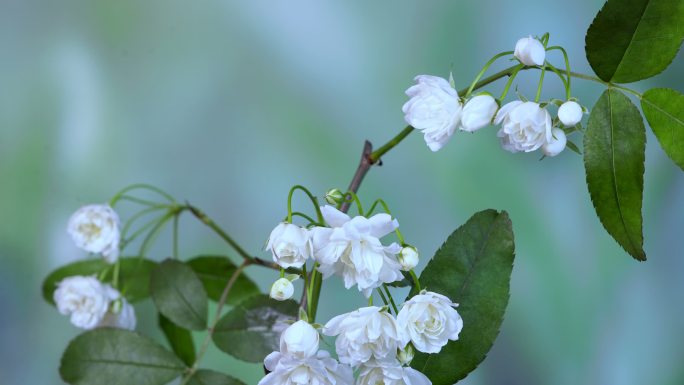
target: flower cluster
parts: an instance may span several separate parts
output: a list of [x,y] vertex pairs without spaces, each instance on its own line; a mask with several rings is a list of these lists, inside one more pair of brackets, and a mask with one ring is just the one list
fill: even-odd
[[[540,103],[536,101],[516,100],[499,107],[500,101],[487,93],[483,93],[464,100],[447,80],[439,77],[427,75],[420,75],[415,78],[416,84],[407,89],[406,94],[411,98],[402,106],[406,122],[423,133],[428,146],[433,152],[441,149],[448,141],[457,129],[467,132],[474,132],[490,124],[502,125],[497,134],[504,149],[511,152],[530,152],[540,149],[547,156],[556,156],[565,149],[567,143],[566,129],[576,127],[581,120],[584,112],[582,107],[572,98],[559,105],[557,120],[553,119],[546,107],[549,103]],[[532,37],[526,37],[519,40],[515,46],[514,57],[524,66],[546,67],[546,48],[542,42]]]
[[120,294],[117,290],[93,277],[87,276],[71,276],[60,281],[54,293],[54,300],[58,310],[61,314],[69,316],[71,323],[77,327],[88,330],[99,327],[113,327],[132,330],[136,327],[136,319],[133,307]]
[[[305,321],[299,320],[282,333],[280,343],[280,351],[271,353],[265,360],[265,366],[270,372],[258,385],[278,385],[296,383],[337,384],[353,384],[352,367],[358,374],[355,384],[392,384],[431,385],[430,380],[422,373],[408,366],[413,356],[414,349],[426,353],[439,353],[449,340],[457,340],[463,326],[463,322],[453,303],[445,296],[433,292],[423,291],[403,304],[395,319],[386,307],[368,306],[333,318],[323,327],[323,333],[328,336],[336,337],[335,349],[339,359],[339,363],[329,357],[328,353],[318,351],[319,336],[316,330]],[[303,382],[290,381],[295,376],[307,380]]]
[[[70,316],[71,323],[75,326],[87,330],[99,327],[111,327],[134,330],[136,325],[136,315],[133,307],[118,291],[108,284],[102,282],[95,277],[75,275],[65,278],[58,283],[53,295],[54,300],[59,312],[64,315]],[[120,240],[120,224],[118,214],[108,205],[93,204],[81,207],[69,218],[67,229],[77,247],[92,253],[99,253],[110,264],[118,263]]]
[[[316,226],[309,229],[289,223],[280,223],[271,233],[266,248],[271,251],[274,262],[283,268],[301,268],[310,257],[318,263],[318,269],[325,278],[335,275],[341,276],[347,289],[356,286],[368,298],[373,290],[385,283],[389,283],[404,279],[401,270],[417,263],[417,255],[410,255],[403,266],[399,261],[396,255],[402,252],[402,247],[395,243],[385,246],[380,239],[398,228],[398,222],[389,215],[384,213],[374,215],[369,218],[362,216],[351,217],[331,206],[322,206],[320,210],[325,221],[329,227]],[[274,284],[271,297],[281,300],[289,298],[293,292],[287,282],[281,278]]]
[[264,366],[270,372],[259,381],[258,385],[314,384],[319,385],[354,385],[353,373],[351,367],[340,363],[331,357],[328,352],[319,350],[319,335],[317,330],[307,322],[302,319],[289,326],[281,335],[280,342],[280,350],[271,353],[264,359]]

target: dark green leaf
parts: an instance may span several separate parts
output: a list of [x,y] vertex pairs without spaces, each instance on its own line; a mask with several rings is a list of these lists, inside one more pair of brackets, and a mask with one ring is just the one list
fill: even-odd
[[250,362],[262,362],[265,356],[273,351],[278,350],[278,343],[281,331],[288,325],[283,321],[296,320],[298,305],[294,300],[276,301],[265,295],[257,295],[242,302],[220,319],[215,328],[213,340],[219,349],[239,359]]
[[161,314],[159,314],[159,325],[166,338],[175,354],[188,366],[192,366],[195,362],[196,356],[194,343],[191,332],[175,324]]
[[234,378],[219,372],[203,369],[199,369],[193,376],[189,381],[187,385],[244,385],[244,383]]
[[643,194],[643,182],[646,138],[643,120],[636,106],[622,93],[613,89],[608,89],[603,93],[592,110],[584,138],[584,160],[587,184],[594,207],[601,222],[610,235],[634,258],[642,261],[647,258],[643,250],[642,217],[641,213]]
[[393,282],[386,284],[387,286],[396,287],[404,287],[413,286],[413,281],[409,273],[404,271],[400,271],[404,277],[404,278],[398,281]]
[[206,328],[207,322],[208,302],[207,295],[201,282],[190,267],[179,261],[168,258],[152,271],[150,284],[151,294],[155,304],[160,313],[177,325],[190,330],[202,330]]
[[586,50],[587,58],[595,73],[605,81],[620,83],[629,83],[651,77],[663,71],[675,57],[684,37],[684,1],[678,0],[608,0],[597,15],[587,32],[586,39]]
[[459,340],[450,342],[437,354],[417,353],[411,365],[429,377],[433,385],[451,385],[473,371],[486,356],[498,334],[508,302],[509,294],[509,285],[514,259],[514,242],[511,222],[506,212],[498,212],[494,210],[486,210],[476,214],[448,238],[425,268],[419,279],[423,288],[435,292],[448,296],[451,300],[459,304],[458,311],[463,319],[464,327]]
[[641,103],[645,116],[662,147],[667,154],[678,166],[684,170],[684,95],[674,90],[665,88],[650,89],[644,94]]
[[121,329],[101,328],[82,334],[71,341],[63,354],[60,367],[60,375],[65,382],[76,385],[128,385],[132,384],[141,385],[163,385],[182,374],[185,368],[182,362],[172,353],[162,347],[152,340],[137,333]]
[[582,155],[582,153],[575,143],[569,140],[567,140],[566,146],[572,151],[580,155]]
[[[149,296],[149,281],[150,273],[156,265],[156,262],[136,257],[128,257],[126,258],[120,258],[120,288],[125,291],[125,296],[129,302],[136,302]],[[108,268],[112,269],[114,267],[101,259],[99,258],[79,261],[59,268],[51,273],[43,282],[42,289],[44,299],[49,303],[54,305],[53,295],[58,283],[66,277],[81,275],[85,276],[96,275]],[[111,270],[108,276],[111,277]]]
[[[186,262],[195,272],[202,282],[209,298],[215,301],[219,301],[222,292],[231,276],[236,271],[236,267],[226,256],[199,256]],[[251,296],[259,294],[259,289],[256,284],[242,272],[233,286],[227,300],[227,304],[234,305]]]

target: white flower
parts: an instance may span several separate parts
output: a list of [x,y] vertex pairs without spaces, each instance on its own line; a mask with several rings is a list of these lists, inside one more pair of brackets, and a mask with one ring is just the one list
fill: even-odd
[[411,270],[417,266],[419,259],[419,255],[415,247],[409,246],[404,246],[401,250],[398,256],[398,260],[401,265],[402,270],[407,271]]
[[285,278],[280,278],[273,283],[270,292],[270,297],[276,300],[280,301],[284,301],[292,297],[294,293],[294,287],[292,283],[289,279]]
[[59,283],[54,293],[54,300],[58,310],[61,314],[70,316],[71,323],[77,327],[88,330],[97,327],[104,318],[110,307],[110,302],[119,298],[119,293],[108,285],[102,283],[94,277],[86,276],[72,276],[64,279]]
[[499,106],[494,98],[489,95],[483,94],[472,98],[464,105],[461,121],[461,130],[469,132],[473,132],[490,124]]
[[272,252],[274,262],[283,268],[287,268],[291,267],[300,268],[304,265],[306,261],[311,255],[311,245],[308,230],[290,223],[280,223],[271,232],[266,248]]
[[514,153],[520,151],[529,152],[537,150],[544,144],[551,141],[552,137],[551,131],[552,127],[551,117],[547,110],[536,103],[532,102],[513,101],[505,105],[500,109],[495,118],[495,124],[502,123],[502,128],[498,131],[497,135],[501,140],[502,147],[506,150]]
[[567,139],[565,133],[562,129],[556,128],[552,128],[552,137],[550,141],[546,143],[542,146],[542,152],[547,156],[553,157],[557,155],[565,149],[567,143]]
[[463,325],[463,321],[454,307],[458,306],[445,296],[425,290],[404,303],[397,317],[397,325],[402,334],[402,342],[404,346],[410,341],[418,351],[426,353],[437,353],[447,344],[448,340],[457,340]]
[[330,336],[337,336],[335,344],[340,362],[354,366],[364,363],[373,358],[380,360],[394,359],[400,342],[400,337],[394,317],[386,311],[378,307],[370,306],[337,316],[332,319],[324,326],[323,334]]
[[117,214],[110,206],[97,204],[84,206],[79,209],[70,217],[67,229],[77,247],[92,253],[101,253],[104,259],[110,263],[115,263],[119,255],[120,229],[120,222]]
[[342,276],[347,290],[356,284],[359,290],[368,298],[373,290],[384,283],[388,283],[403,279],[400,271],[401,267],[395,256],[401,249],[399,245],[395,243],[388,246],[383,246],[379,239],[395,230],[399,223],[387,214],[377,214],[369,218],[359,216],[352,218],[331,206],[325,206],[320,208],[326,221],[331,228],[315,227],[312,231],[312,239],[315,259],[320,265],[318,269],[325,279],[333,274]]
[[567,101],[561,105],[558,110],[558,117],[561,122],[566,127],[571,127],[576,125],[582,120],[583,112],[582,108],[577,102],[573,101]]
[[318,350],[319,346],[319,335],[315,328],[302,319],[289,326],[281,335],[280,342],[280,352],[298,359],[308,358],[314,356]]
[[461,119],[462,105],[457,92],[445,79],[439,77],[427,75],[419,75],[414,80],[418,83],[408,88],[406,93],[411,99],[404,104],[402,109],[405,115],[405,119],[408,124],[421,131],[428,146],[433,151],[437,151],[445,145],[453,134]]
[[432,385],[431,381],[421,372],[409,367],[402,367],[398,362],[380,363],[371,361],[360,367],[359,376],[355,385]]
[[351,367],[339,363],[331,357],[327,351],[318,351],[315,356],[303,359],[298,359],[279,352],[274,352],[268,355],[264,361],[264,367],[271,372],[259,381],[258,385],[354,385],[353,373]]
[[135,330],[137,321],[134,307],[123,298],[120,298],[120,302],[118,301],[114,302],[115,306],[107,312],[101,322],[96,327],[111,327],[130,330]]
[[544,47],[539,40],[530,36],[519,39],[516,44],[514,52],[514,56],[523,64],[529,66],[533,66],[535,65],[540,66],[544,64],[546,51]]

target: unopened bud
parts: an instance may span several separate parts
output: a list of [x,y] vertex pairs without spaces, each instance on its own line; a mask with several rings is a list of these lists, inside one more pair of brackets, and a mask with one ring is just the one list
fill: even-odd
[[401,250],[398,256],[398,260],[401,265],[403,271],[407,271],[411,270],[417,266],[419,259],[419,255],[415,247],[411,246],[404,246]]
[[290,280],[286,278],[281,278],[276,280],[272,286],[270,292],[270,297],[274,299],[279,301],[283,301],[288,299],[292,297],[294,293],[294,287]]
[[344,195],[339,189],[335,188],[328,191],[325,196],[325,200],[330,204],[332,205],[336,205],[342,203],[344,200]]
[[560,106],[558,112],[558,117],[561,122],[566,127],[571,127],[576,125],[582,120],[583,114],[582,108],[577,102],[573,101],[567,101]]
[[406,347],[402,349],[398,349],[397,358],[401,365],[408,366],[409,366],[411,362],[414,357],[414,350],[412,344],[409,343]]

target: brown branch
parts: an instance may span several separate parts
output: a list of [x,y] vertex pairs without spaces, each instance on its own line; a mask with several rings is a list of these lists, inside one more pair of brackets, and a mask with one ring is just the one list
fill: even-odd
[[[366,140],[363,149],[361,157],[360,162],[347,190],[355,193],[357,192],[366,174],[372,165],[375,163],[371,157],[373,151],[373,147],[370,141]],[[351,199],[347,199],[350,197],[345,197],[345,201],[341,207],[341,211],[346,213],[349,209],[351,203]]]

